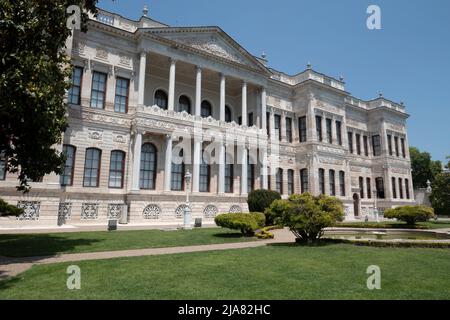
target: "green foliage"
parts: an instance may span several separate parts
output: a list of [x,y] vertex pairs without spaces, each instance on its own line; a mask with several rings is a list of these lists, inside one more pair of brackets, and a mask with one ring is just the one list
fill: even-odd
[[430,200],[433,207],[437,215],[446,215],[450,214],[450,173],[446,172],[447,173],[442,173],[436,176],[435,180],[432,187],[432,192],[430,196]]
[[265,226],[265,217],[263,213],[251,212],[253,213],[231,213],[221,214],[215,217],[215,222],[218,226],[222,227],[236,230],[240,230],[244,235],[249,236],[253,236],[255,233],[255,231]]
[[384,213],[384,218],[395,219],[406,222],[409,225],[414,225],[418,222],[426,221],[434,217],[434,212],[433,208],[421,205],[417,205],[413,206],[402,206],[391,209],[387,209]]
[[18,208],[15,206],[11,205],[4,201],[5,200],[0,199],[0,216],[17,216],[23,213],[23,209]]
[[286,200],[279,200],[272,203],[266,214],[274,218],[275,223],[288,227],[300,241],[315,241],[323,235],[323,229],[332,226],[338,221],[342,221],[344,217],[343,203],[336,198],[323,195],[315,197],[308,193],[305,193],[300,195],[296,194],[292,195]]
[[[275,191],[262,189],[258,189],[253,191],[249,193],[248,198],[248,204],[250,212],[264,212],[271,205],[273,201],[281,199],[281,195]],[[267,225],[273,224],[273,220],[268,216],[266,216],[266,221]]]
[[435,161],[431,160],[431,155],[427,152],[422,152],[417,148],[411,146],[409,150],[411,161],[412,175],[413,183],[415,188],[423,188],[427,187],[426,181],[429,180],[433,183],[436,175],[442,172],[442,165],[440,161]]
[[[65,9],[70,5],[74,4],[94,13],[97,0],[56,0],[50,1],[28,0],[1,0],[0,6],[0,149],[7,158],[7,171],[19,174],[19,190],[29,191],[28,180],[37,180],[50,172],[60,173],[64,162],[64,156],[54,148],[61,142],[61,136],[67,127],[65,93],[69,86],[69,79],[71,74],[70,61],[65,52],[65,42],[71,33],[66,24],[68,16]],[[82,29],[86,29],[87,13],[82,11]]]
[[265,227],[260,230],[260,231],[255,233],[255,236],[259,239],[272,239],[274,238],[274,234],[269,231],[270,229],[270,227]]

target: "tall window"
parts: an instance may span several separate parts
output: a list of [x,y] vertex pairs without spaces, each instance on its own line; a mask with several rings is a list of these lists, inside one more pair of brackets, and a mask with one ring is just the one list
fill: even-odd
[[252,112],[248,114],[248,126],[250,127],[254,125],[253,114],[253,112]]
[[274,115],[274,127],[276,136],[281,142],[281,116],[279,115]]
[[255,166],[254,164],[250,164],[250,158],[248,154],[247,163],[247,191],[250,192],[254,190],[255,174]]
[[227,104],[225,107],[225,121],[229,123],[230,122],[232,121],[232,115],[230,107]]
[[306,142],[307,140],[307,133],[306,120],[306,116],[305,116],[298,118],[299,124],[299,142]]
[[359,186],[360,198],[363,199],[364,197],[364,181],[363,177],[359,177]]
[[[63,173],[60,177],[60,184],[63,186],[69,186],[73,185],[73,178],[75,159],[76,148],[74,146],[70,145],[63,145],[63,152],[66,156],[66,160]],[[1,167],[1,163],[0,166],[0,181],[2,172]]]
[[106,82],[107,74],[95,71],[93,73],[92,83],[91,98],[91,107],[94,108],[100,109],[104,109],[105,100],[106,88]]
[[329,182],[330,194],[331,196],[335,196],[336,195],[335,182],[335,171],[333,170],[329,170]]
[[210,116],[212,116],[212,108],[211,104],[207,101],[205,99],[201,104],[201,117],[206,118]]
[[318,141],[322,141],[322,118],[321,116],[317,116],[315,117],[316,121],[316,131],[317,139]]
[[165,91],[161,90],[157,90],[154,95],[154,102],[158,107],[162,109],[167,110],[168,106],[168,97]]
[[405,184],[406,198],[409,199],[410,199],[409,183],[409,179],[405,179]]
[[6,178],[6,158],[3,153],[0,153],[0,180],[5,180]]
[[342,126],[341,121],[336,121],[336,131],[337,141],[339,145],[342,145],[342,134],[341,129],[342,131]]
[[270,137],[271,134],[270,129],[270,112],[266,112],[266,130],[269,137]]
[[319,190],[320,194],[325,194],[325,184],[324,169],[319,169]]
[[86,148],[85,161],[84,172],[83,187],[98,187],[99,183],[100,174],[100,170],[101,150],[96,148]]
[[353,132],[348,132],[348,140],[349,152],[352,153],[353,153]]
[[340,192],[340,196],[345,196],[346,193],[345,188],[345,173],[344,171],[340,171],[339,174],[339,178]]
[[188,113],[189,115],[191,112],[191,104],[190,100],[187,96],[183,95],[181,97],[180,95],[178,106],[178,112],[182,112],[184,111]]
[[155,145],[148,143],[142,145],[141,151],[140,172],[140,189],[155,189],[156,176],[157,164],[157,151]]
[[405,139],[403,138],[400,139],[401,144],[402,156],[404,158],[406,158],[405,143]]
[[366,182],[367,194],[367,198],[370,199],[372,198],[371,184],[371,180],[370,178],[366,178]]
[[393,177],[391,178],[392,190],[392,196],[393,198],[397,198],[396,185],[396,181],[395,177]]
[[79,67],[74,67],[72,74],[71,83],[71,87],[68,92],[68,103],[79,105],[80,105],[81,101],[81,88],[82,80],[83,68]]
[[112,188],[123,188],[123,183],[125,163],[125,153],[122,151],[116,150],[111,152],[110,162],[109,181],[109,187]]
[[124,78],[117,77],[116,80],[115,98],[115,102],[114,106],[115,112],[126,113],[128,108],[128,102],[129,84],[129,80]]
[[384,181],[382,177],[377,177],[375,180],[376,185],[377,197],[377,198],[384,199],[385,197],[384,185]]
[[398,137],[396,136],[394,137],[394,141],[396,156],[399,157],[399,152]]
[[392,142],[392,137],[389,133],[387,136],[388,143],[388,147],[389,155],[393,156],[391,155],[393,155]]
[[331,144],[332,142],[332,119],[328,119],[328,117],[326,120],[327,142]]
[[360,134],[356,134],[355,136],[356,142],[356,150],[358,155],[361,155],[361,141],[360,137],[361,138]]
[[[185,172],[184,174],[185,169],[184,160],[183,158],[183,162],[179,164],[172,163],[171,170],[171,190],[174,191],[180,191],[184,190],[184,178]],[[183,151],[180,152],[180,157],[183,157]]]
[[233,193],[234,183],[234,165],[230,163],[229,165],[227,159],[229,154],[225,153],[225,187],[224,189],[226,193]]
[[199,181],[199,191],[202,192],[210,192],[210,172],[211,174],[210,166],[211,165],[207,164],[204,158],[203,151],[202,153],[202,163],[200,164]]
[[288,117],[286,117],[286,136],[287,142],[288,142],[292,143],[293,139],[292,138],[292,119]]
[[278,168],[276,174],[276,191],[280,193],[281,194],[283,194],[283,170],[280,168]]
[[368,156],[369,155],[368,150],[368,138],[367,136],[363,136],[363,140],[364,152],[365,156]]
[[379,135],[375,135],[373,136],[372,137],[372,143],[373,155],[376,156],[380,156],[381,154],[381,140]]
[[290,195],[294,193],[294,171],[291,169],[290,168],[287,172],[287,176],[288,190],[288,195]]
[[301,169],[300,172],[301,191],[301,193],[304,193],[309,191],[308,180],[308,171],[305,167],[305,169]]
[[399,189],[399,193],[400,199],[403,199],[403,182],[402,178],[398,178]]

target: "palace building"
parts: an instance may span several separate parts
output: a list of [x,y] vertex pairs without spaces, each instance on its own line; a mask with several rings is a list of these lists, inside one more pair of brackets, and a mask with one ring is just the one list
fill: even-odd
[[[248,211],[247,196],[251,190],[263,188],[279,191],[284,198],[291,194],[307,192],[335,196],[343,201],[347,220],[374,216],[374,207],[382,212],[385,208],[414,203],[406,121],[408,117],[403,103],[396,103],[381,96],[367,101],[355,97],[345,90],[343,78],[337,79],[315,71],[309,64],[305,70],[292,76],[270,68],[265,56],[257,57],[248,52],[219,27],[172,27],[149,18],[146,10],[138,22],[113,13],[99,10],[98,16],[90,16],[87,34],[76,30],[66,44],[73,63],[72,87],[67,94],[69,125],[60,148],[67,156],[64,174],[59,176],[53,174],[31,183],[32,190],[25,195],[16,191],[17,176],[4,171],[5,158],[0,159],[0,197],[25,209],[20,217],[0,217],[0,228],[27,225],[80,225],[107,224],[108,220],[119,219],[122,223],[177,226],[182,224],[187,191],[193,218],[201,218],[204,224],[212,223],[218,213]],[[189,152],[183,151],[184,163],[174,163],[172,150],[180,144],[182,135],[191,136]],[[216,145],[213,154],[223,161],[208,163],[203,155],[213,141]],[[192,175],[192,182],[188,187],[184,178],[188,170]],[[226,139],[216,138],[226,132]]]

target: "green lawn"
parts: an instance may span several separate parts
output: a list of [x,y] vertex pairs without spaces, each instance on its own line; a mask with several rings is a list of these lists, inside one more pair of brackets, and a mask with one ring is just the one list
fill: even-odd
[[[346,244],[330,244],[316,247],[306,246],[276,245],[244,249],[103,260],[36,266],[15,278],[0,283],[0,299],[450,299],[450,249],[413,249],[360,247]],[[66,285],[67,276],[66,269],[69,264],[77,264],[81,269],[81,290],[67,290]],[[367,277],[366,270],[369,265],[378,265],[381,269],[381,290],[368,290],[366,286]]]
[[139,231],[120,231],[110,232],[106,231],[67,233],[0,235],[0,256],[19,257],[32,256],[51,255],[65,253],[96,252],[103,251],[148,248],[180,246],[215,244],[256,240],[256,238],[243,237],[240,233],[226,229],[216,228],[203,228],[186,231],[181,230],[173,231],[147,230]]
[[[392,222],[388,221],[386,222],[348,222],[338,223],[335,227],[343,227],[366,228],[388,228],[409,229],[412,227],[403,222],[392,221]],[[450,228],[450,221],[429,221],[425,222],[421,222],[416,225],[415,228],[420,229],[433,229]]]

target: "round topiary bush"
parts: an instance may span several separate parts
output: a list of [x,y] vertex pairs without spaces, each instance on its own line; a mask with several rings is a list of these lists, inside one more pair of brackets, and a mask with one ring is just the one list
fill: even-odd
[[421,205],[416,205],[412,206],[402,206],[391,209],[387,209],[384,213],[384,218],[395,219],[406,222],[409,225],[414,225],[418,222],[423,222],[428,220],[434,218],[434,212],[433,208]]
[[251,212],[253,213],[231,213],[221,214],[215,217],[215,222],[218,226],[235,230],[239,230],[246,236],[253,236],[255,233],[255,231],[265,226],[265,215],[262,213]]
[[[252,212],[265,212],[266,209],[269,208],[273,201],[281,199],[281,195],[278,192],[264,189],[258,189],[260,190],[255,190],[249,193],[247,203],[248,201],[249,210]],[[266,225],[271,225],[274,223],[270,216],[266,216]]]

